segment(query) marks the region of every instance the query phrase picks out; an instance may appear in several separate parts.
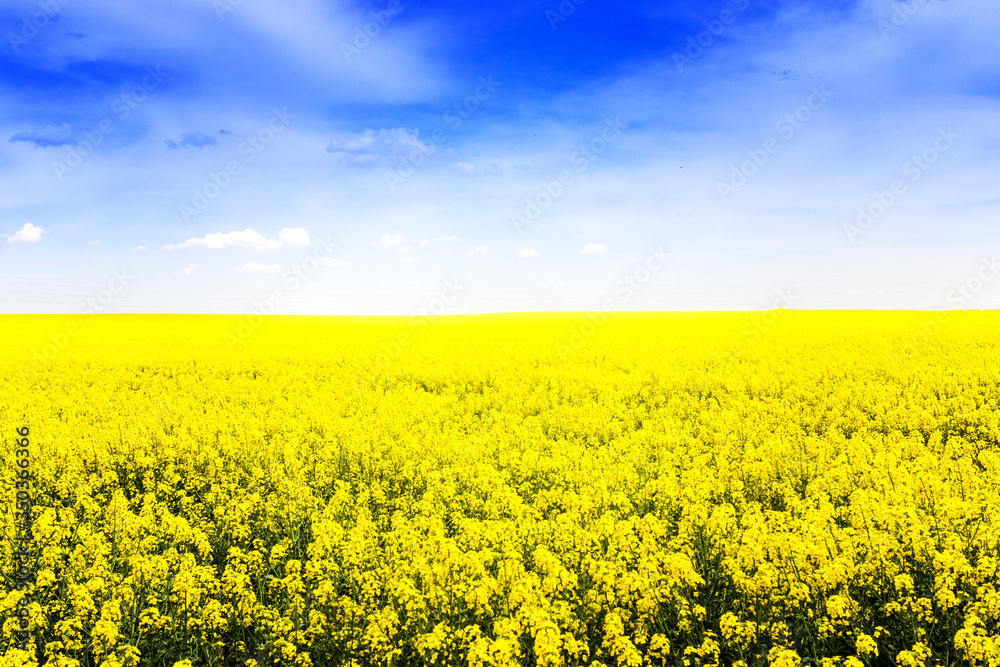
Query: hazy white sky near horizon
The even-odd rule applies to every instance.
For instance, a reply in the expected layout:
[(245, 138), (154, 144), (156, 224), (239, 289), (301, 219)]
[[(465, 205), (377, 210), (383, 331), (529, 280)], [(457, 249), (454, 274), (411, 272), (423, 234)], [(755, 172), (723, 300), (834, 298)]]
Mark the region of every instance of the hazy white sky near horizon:
[(771, 308), (783, 294), (792, 308), (1000, 308), (1000, 184), (999, 4), (985, 0), (636, 2), (623, 6), (524, 1), (489, 7), (450, 2), (340, 3), (296, 0), (278, 5), (251, 0), (58, 3), (50, 15), (36, 2), (6, 2), (0, 17), (0, 312), (74, 312), (113, 285), (115, 294), (99, 312), (246, 312), (277, 291), (282, 314), (412, 314), (457, 286), (447, 314), (539, 310), (695, 310)]

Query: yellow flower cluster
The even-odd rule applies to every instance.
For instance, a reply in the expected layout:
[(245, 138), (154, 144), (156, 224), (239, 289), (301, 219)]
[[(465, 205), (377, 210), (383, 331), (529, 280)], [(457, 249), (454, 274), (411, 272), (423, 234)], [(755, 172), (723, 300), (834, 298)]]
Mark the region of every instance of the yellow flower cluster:
[[(7, 585), (0, 595), (0, 665), (219, 667), (402, 665), (676, 667), (1000, 665), (1000, 314), (962, 312), (916, 347), (920, 313), (779, 312), (765, 333), (747, 330), (750, 314), (615, 314), (577, 349), (563, 343), (585, 315), (447, 317), (417, 326), (404, 318), (269, 318), (232, 351), (224, 341), (237, 319), (213, 316), (102, 316), (54, 355), (36, 354), (71, 317), (2, 316), (0, 402), (5, 532), (15, 534), (14, 429), (32, 427), (33, 582), (25, 592)], [(27, 594), (32, 650), (17, 646), (17, 610)], [(0, 566), (12, 573), (15, 549), (4, 541)]]

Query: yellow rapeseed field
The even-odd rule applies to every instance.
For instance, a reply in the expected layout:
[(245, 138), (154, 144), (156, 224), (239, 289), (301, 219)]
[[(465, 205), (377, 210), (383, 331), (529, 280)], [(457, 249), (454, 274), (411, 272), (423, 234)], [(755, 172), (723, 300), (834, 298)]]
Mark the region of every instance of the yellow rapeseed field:
[[(1000, 665), (1000, 313), (957, 312), (940, 322), (929, 314), (772, 311), (768, 313), (465, 316), (435, 319), (274, 317), (248, 325), (246, 318), (213, 316), (1, 316), (0, 395), (4, 513), (1, 667), (42, 664), (57, 667), (296, 665), (752, 666)], [(33, 535), (30, 584), (20, 591), (14, 579), (19, 429), (29, 427)], [(18, 647), (18, 608), (28, 609), (29, 652)]]

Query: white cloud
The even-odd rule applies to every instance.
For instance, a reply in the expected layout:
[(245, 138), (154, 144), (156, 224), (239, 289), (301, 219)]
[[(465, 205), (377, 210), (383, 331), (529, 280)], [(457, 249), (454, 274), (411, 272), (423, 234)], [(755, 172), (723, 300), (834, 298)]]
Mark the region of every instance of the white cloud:
[(600, 255), (606, 252), (608, 248), (606, 245), (598, 243), (589, 243), (582, 249), (582, 254), (593, 256)]
[(449, 235), (442, 235), (432, 240), (424, 239), (420, 241), (420, 246), (426, 247), (432, 244), (443, 244), (452, 243), (459, 240), (459, 236)]
[(333, 137), (326, 151), (334, 156), (335, 161), (358, 166), (368, 166), (390, 164), (396, 164), (400, 158), (407, 156), (416, 151), (426, 156), (434, 151), (435, 147), (420, 141), (418, 129), (400, 128), (368, 130), (360, 134), (350, 135), (344, 138)]
[(30, 223), (25, 223), (25, 225), (13, 235), (7, 238), (7, 243), (24, 242), (33, 243), (39, 241), (45, 230)]
[(250, 229), (225, 233), (219, 232), (208, 234), (203, 237), (192, 238), (182, 243), (163, 246), (167, 250), (172, 250), (190, 247), (201, 247), (209, 249), (224, 249), (236, 247), (247, 247), (259, 251), (269, 251), (276, 250), (284, 246), (295, 247), (301, 247), (310, 243), (308, 232), (302, 228), (286, 228), (281, 230), (279, 236), (280, 240), (268, 239), (257, 231)]
[(293, 247), (303, 247), (308, 246), (311, 242), (309, 234), (307, 230), (303, 228), (283, 228), (279, 234), (279, 238), (286, 246)]
[(283, 267), (277, 264), (271, 265), (265, 265), (258, 262), (251, 262), (239, 267), (234, 268), (233, 271), (238, 272), (265, 273), (275, 273), (283, 271)]
[(522, 258), (536, 258), (540, 256), (536, 250), (529, 248), (524, 248), (517, 253), (517, 257)]
[(450, 165), (455, 169), (461, 173), (467, 175), (474, 175), (476, 172), (476, 168), (475, 164), (467, 162), (459, 162)]
[(148, 247), (141, 245), (140, 245), (136, 247), (131, 250), (140, 251), (144, 251), (148, 250)]
[(373, 245), (384, 247), (400, 246), (403, 242), (403, 236), (399, 234), (394, 235), (388, 232), (384, 234), (379, 242), (375, 242)]
[(489, 248), (485, 245), (480, 245), (471, 250), (468, 254), (471, 255), (486, 254)]
[(198, 264), (193, 264), (188, 266), (181, 269), (179, 273), (189, 276), (193, 275), (194, 271), (201, 265)]
[(100, 240), (96, 240), (94, 241), (88, 241), (88, 245), (96, 246), (101, 244)]
[(330, 257), (325, 257), (319, 261), (319, 265), (324, 266), (340, 266), (348, 264), (346, 260)]
[(168, 250), (190, 247), (202, 247), (210, 249), (223, 249), (233, 247), (269, 248), (276, 241), (270, 241), (258, 232), (250, 229), (242, 231), (235, 231), (224, 233), (219, 232), (208, 234), (204, 237), (190, 239), (182, 243), (164, 246)]

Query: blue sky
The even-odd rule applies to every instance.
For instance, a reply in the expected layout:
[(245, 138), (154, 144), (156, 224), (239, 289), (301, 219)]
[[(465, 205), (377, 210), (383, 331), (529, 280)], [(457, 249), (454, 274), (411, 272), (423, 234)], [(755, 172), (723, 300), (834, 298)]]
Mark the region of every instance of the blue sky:
[(99, 312), (252, 312), (263, 297), (279, 292), (278, 313), (410, 315), (453, 288), (447, 313), (602, 309), (610, 299), (618, 310), (763, 309), (785, 293), (795, 308), (1000, 308), (997, 271), (1000, 154), (1000, 5), (988, 0), (631, 2), (518, 1), (505, 3), (182, 0), (132, 2), (4, 2), (0, 23), (0, 312), (70, 312), (116, 285)]

